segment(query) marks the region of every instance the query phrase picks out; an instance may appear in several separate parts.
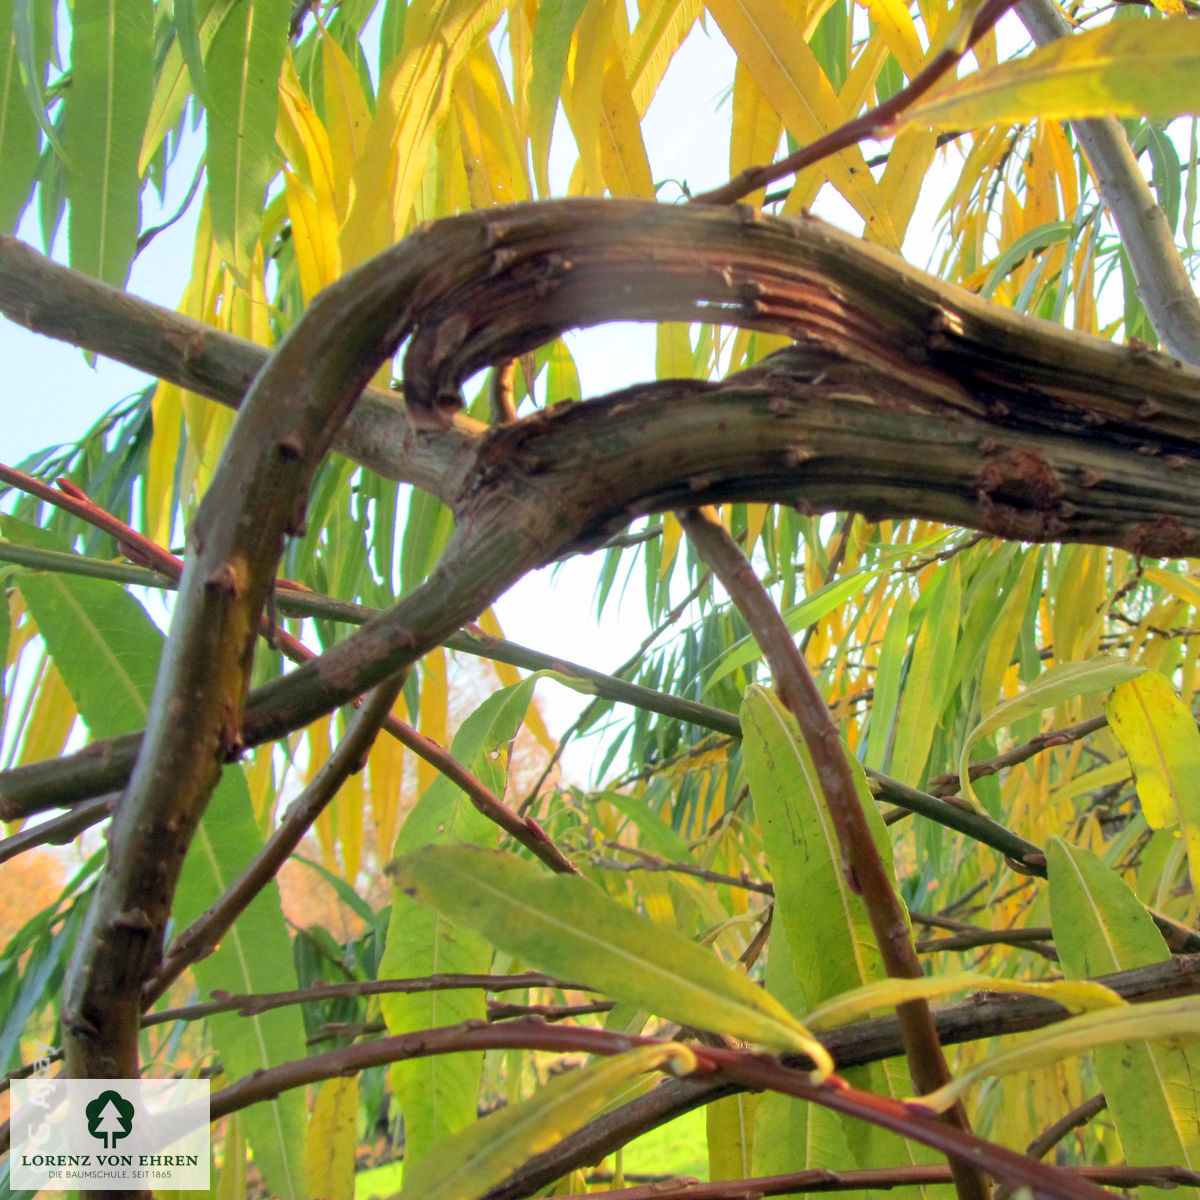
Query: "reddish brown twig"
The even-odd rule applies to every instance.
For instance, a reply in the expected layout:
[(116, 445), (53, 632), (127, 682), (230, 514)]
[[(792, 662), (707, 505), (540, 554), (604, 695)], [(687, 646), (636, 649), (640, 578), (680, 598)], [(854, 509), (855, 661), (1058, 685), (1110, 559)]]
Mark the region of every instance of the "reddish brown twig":
[(867, 138), (884, 134), (903, 112), (928, 91), (960, 61), (963, 56), (1000, 18), (1015, 0), (986, 0), (974, 19), (963, 44), (951, 44), (942, 50), (904, 87), (887, 100), (773, 164), (747, 168), (723, 185), (691, 197), (693, 203), (729, 204), (790, 174), (796, 173)]

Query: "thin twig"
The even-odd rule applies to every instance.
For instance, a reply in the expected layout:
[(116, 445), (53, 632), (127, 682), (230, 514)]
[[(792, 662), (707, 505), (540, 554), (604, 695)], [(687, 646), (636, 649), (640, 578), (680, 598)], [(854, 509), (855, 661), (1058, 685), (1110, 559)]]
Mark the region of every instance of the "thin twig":
[(120, 795), (115, 793), (98, 797), (74, 808), (62, 815), (23, 829), (0, 841), (0, 864), (24, 852), (41, 845), (63, 845), (74, 840), (83, 830), (108, 818), (114, 810)]
[[(1047, 750), (1072, 743), (1108, 725), (1107, 717), (1102, 714), (1062, 729), (1045, 732), (988, 760), (970, 764), (968, 773), (971, 781), (995, 774), (1008, 767), (1021, 763)], [(928, 781), (928, 791), (932, 794), (941, 796), (954, 795), (961, 786), (960, 776), (955, 773), (946, 773), (934, 777)]]
[(788, 175), (793, 174), (861, 141), (887, 131), (902, 113), (954, 68), (964, 55), (999, 19), (1014, 0), (985, 0), (961, 42), (952, 39), (910, 82), (887, 100), (773, 164), (747, 168), (724, 185), (692, 197), (694, 203), (729, 204)]
[(1108, 1106), (1103, 1093), (1099, 1093), (1080, 1104), (1051, 1125), (1029, 1143), (1025, 1153), (1035, 1158), (1042, 1158), (1072, 1130), (1085, 1124)]
[(589, 991), (585, 985), (567, 982), (536, 972), (504, 975), (444, 974), (402, 979), (355, 981), (337, 984), (317, 983), (307, 988), (273, 993), (232, 994), (214, 990), (213, 1000), (147, 1014), (142, 1021), (143, 1027), (179, 1020), (188, 1021), (206, 1018), (215, 1013), (235, 1011), (244, 1016), (252, 1016), (276, 1008), (348, 997), (355, 998), (389, 994), (411, 994), (454, 989), (481, 989), (492, 993), (541, 987), (575, 991)]
[(613, 841), (605, 841), (604, 846), (633, 857), (634, 861), (627, 863), (596, 857), (591, 860), (593, 865), (606, 869), (626, 871), (665, 872), (684, 874), (709, 882), (743, 889), (770, 896), (774, 896), (774, 888), (770, 883), (752, 879), (745, 872), (736, 876), (710, 870), (691, 863), (668, 861), (636, 848), (628, 847)]

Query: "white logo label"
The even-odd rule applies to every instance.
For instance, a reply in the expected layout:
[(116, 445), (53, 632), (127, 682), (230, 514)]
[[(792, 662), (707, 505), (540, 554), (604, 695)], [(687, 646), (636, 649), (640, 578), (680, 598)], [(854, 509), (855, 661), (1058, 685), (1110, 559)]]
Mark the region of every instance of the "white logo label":
[(51, 1190), (208, 1189), (210, 1172), (209, 1137), (209, 1082), (198, 1080), (91, 1080), (34, 1078), (12, 1081), (10, 1184), (14, 1189)]

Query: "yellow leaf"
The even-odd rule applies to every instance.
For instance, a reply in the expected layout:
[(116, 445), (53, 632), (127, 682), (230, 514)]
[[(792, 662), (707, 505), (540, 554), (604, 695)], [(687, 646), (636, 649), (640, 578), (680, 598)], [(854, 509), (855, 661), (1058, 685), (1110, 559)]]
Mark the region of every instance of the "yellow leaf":
[(701, 12), (701, 0), (644, 0), (638, 4), (638, 20), (623, 51), (623, 65), (638, 112), (645, 112), (675, 52), (686, 38)]
[(970, 989), (1036, 995), (1051, 999), (1073, 1011), (1088, 1011), (1126, 1006), (1127, 1002), (1112, 989), (1091, 980), (1062, 980), (1042, 982), (995, 978), (973, 970), (947, 975), (912, 979), (890, 978), (873, 981), (823, 1002), (805, 1016), (804, 1023), (812, 1030), (828, 1029), (863, 1017), (874, 1011), (918, 999), (934, 999), (959, 990)]
[(1166, 118), (1200, 110), (1200, 25), (1185, 16), (1165, 19), (1116, 21), (1097, 29), (1057, 40), (1027, 56), (968, 76), (940, 89), (906, 114), (906, 123), (955, 130), (993, 124), (1013, 124), (1037, 119), (1060, 119), (1109, 115)]
[(1170, 682), (1152, 670), (1117, 686), (1104, 707), (1111, 727), (1125, 751), (1132, 767), (1137, 791), (1147, 823), (1155, 829), (1180, 827), (1187, 847), (1193, 887), (1200, 896), (1200, 750), (1200, 732), (1190, 711), (1177, 697)]
[[(557, 747), (557, 743), (547, 728), (535, 699), (531, 693), (529, 707), (524, 718), (524, 725), (547, 752), (553, 754)], [(520, 682), (522, 676), (516, 667), (510, 664), (493, 661), (492, 666), (501, 683), (506, 687), (513, 686)], [(503, 632), (493, 609), (489, 607), (480, 616), (477, 622), (486, 634), (503, 639)]]
[(570, 87), (563, 94), (564, 106), (580, 156), (578, 167), (582, 170), (586, 193), (598, 195), (604, 192), (605, 182), (600, 153), (604, 71), (607, 63), (613, 35), (612, 10), (608, 0), (590, 0), (580, 20), (573, 38), (569, 60)]
[(449, 110), (453, 80), (461, 64), (492, 28), (504, 7), (502, 0), (444, 0), (410, 7), (406, 21), (403, 44), (397, 57), (385, 68), (380, 81), (375, 114), (367, 133), (360, 165), (358, 185), (343, 237), (348, 261), (356, 262), (395, 240), (407, 226), (413, 205), (426, 173), (428, 151)]
[(56, 757), (61, 753), (76, 718), (76, 706), (56, 667), (47, 656), (43, 661), (40, 675), (29, 690), (34, 698), (31, 712), (23, 732), (23, 742), (17, 764), (37, 762)]
[(354, 1185), (358, 1088), (357, 1075), (345, 1078), (331, 1078), (320, 1086), (309, 1122), (306, 1139), (307, 1178), (308, 1194), (316, 1200), (353, 1200), (355, 1189)]
[(981, 1079), (1055, 1062), (1065, 1057), (1089, 1052), (1097, 1046), (1132, 1041), (1160, 1039), (1169, 1042), (1200, 1037), (1200, 1007), (1194, 995), (1098, 1010), (1065, 1020), (1036, 1033), (1015, 1039), (1007, 1048), (989, 1053), (983, 1061), (934, 1092), (920, 1097), (914, 1102), (939, 1112), (948, 1109), (958, 1097)]
[(316, 199), (293, 172), (285, 169), (284, 179), (288, 210), (293, 230), (293, 244), (303, 297), (308, 303), (325, 287), (340, 276), (338, 233), (335, 215), (331, 206), (323, 212)]
[[(421, 732), (443, 746), (448, 745), (448, 686), (445, 649), (439, 647), (427, 655), (421, 662), (419, 717), (419, 727)], [(418, 759), (418, 787), (421, 794), (437, 779), (440, 773), (436, 767), (422, 759)]]
[(907, 6), (898, 0), (865, 0), (873, 24), (884, 40), (906, 76), (911, 79), (923, 66), (925, 55), (916, 28)]
[(634, 104), (619, 56), (611, 52), (603, 77), (600, 112), (599, 151), (601, 167), (608, 190), (614, 196), (625, 196), (654, 199), (655, 191), (649, 163), (641, 132), (640, 115)]
[(366, 135), (371, 119), (370, 107), (353, 64), (334, 38), (321, 27), (325, 125), (327, 129), (334, 184), (334, 196), (339, 222), (344, 221), (353, 200), (357, 163), (365, 148)]
[[(733, 93), (732, 127), (730, 143), (730, 176), (734, 177), (746, 168), (770, 163), (776, 158), (782, 133), (782, 119), (767, 100), (750, 71), (739, 60), (735, 70)], [(758, 189), (746, 197), (746, 203), (761, 205), (766, 189)]]
[[(707, 0), (706, 6), (733, 49), (799, 142), (807, 143), (845, 123), (846, 115), (814, 52), (807, 45), (784, 7), (772, 0)], [(853, 147), (823, 161), (816, 172), (825, 175), (865, 220), (867, 238), (898, 249), (898, 238), (859, 148)]]
[(530, 198), (523, 156), (519, 149), (511, 102), (489, 43), (485, 39), (467, 60), (455, 83), (454, 99), (462, 140), (462, 155), (473, 204), (477, 207), (516, 202)]
[(931, 131), (912, 129), (900, 133), (895, 139), (879, 187), (881, 199), (890, 214), (897, 234), (903, 238), (913, 214), (921, 188), (926, 179), (937, 148), (936, 137)]
[(406, 1170), (400, 1200), (471, 1200), (484, 1194), (529, 1158), (552, 1147), (612, 1102), (633, 1076), (666, 1066), (681, 1075), (695, 1068), (695, 1057), (689, 1049), (678, 1043), (644, 1046), (556, 1077), (528, 1099), (503, 1108), (439, 1144), (437, 1149)]

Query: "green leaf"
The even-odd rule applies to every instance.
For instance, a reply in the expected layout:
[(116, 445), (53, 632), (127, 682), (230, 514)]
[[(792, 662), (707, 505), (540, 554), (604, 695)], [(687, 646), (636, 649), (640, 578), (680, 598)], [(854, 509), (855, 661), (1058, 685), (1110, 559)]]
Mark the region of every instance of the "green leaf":
[(1066, 241), (1075, 229), (1074, 221), (1049, 221), (1015, 240), (996, 260), (980, 292), (981, 297), (990, 299), (999, 283), (1027, 258), (1057, 243)]
[(556, 1077), (525, 1101), (505, 1107), (464, 1130), (414, 1166), (405, 1165), (401, 1200), (476, 1200), (518, 1168), (524, 1161), (554, 1146), (614, 1100), (630, 1078), (670, 1063), (672, 1070), (683, 1075), (695, 1068), (695, 1057), (687, 1047), (677, 1043), (641, 1047)]
[(47, 110), (43, 89), (46, 76), (47, 60), (55, 43), (56, 5), (48, 5), (40, 0), (14, 0), (11, 6), (16, 51), (21, 69), (21, 79), (31, 112), (55, 154), (64, 161), (66, 156), (54, 124)]
[(1200, 75), (1200, 27), (1188, 17), (1113, 21), (1103, 27), (1060, 39), (1020, 59), (977, 72), (940, 89), (906, 114), (906, 124), (961, 130), (988, 125), (1109, 115), (1166, 118), (1200, 110), (1200, 93), (1195, 85)]
[[(390, 1075), (394, 1093), (404, 1115), (407, 1163), (420, 1162), (430, 1149), (476, 1120), (482, 1063), (479, 1055), (457, 1054), (409, 1060), (393, 1065)], [(493, 947), (476, 932), (455, 927), (446, 916), (397, 893), (379, 971), (381, 978), (414, 977), (442, 973), (485, 974), (493, 959)], [(453, 742), (452, 754), (495, 792), (504, 793), (504, 761), (496, 752), (512, 740), (527, 710), (535, 681), (532, 677), (492, 695), (464, 722)], [(477, 811), (463, 792), (445, 776), (439, 776), (427, 789), (405, 821), (394, 848), (398, 856), (434, 844), (468, 842), (493, 848), (499, 839), (496, 825)], [(390, 1033), (397, 1034), (487, 1017), (484, 993), (477, 989), (458, 989), (382, 997), (381, 1008)]]
[(78, 706), (85, 725), (94, 738), (107, 738), (144, 728), (148, 699), (153, 689), (161, 646), (161, 636), (148, 636), (149, 617), (135, 599), (112, 582), (80, 576), (29, 572), (17, 576), (17, 585), (46, 644), (49, 653)]
[(234, 6), (221, 23), (209, 47), (204, 66), (209, 98), (207, 158), (214, 235), (229, 265), (241, 276), (247, 274), (261, 227), (267, 186), (280, 164), (275, 139), (279, 83), (292, 7), (291, 0), (257, 0)]
[(67, 194), (70, 205), (70, 266), (123, 288), (135, 252), (140, 223), (138, 160), (153, 93), (153, 0), (76, 0), (73, 17), (71, 85), (65, 98), (65, 134), (67, 154)]
[[(924, 552), (945, 540), (946, 534), (939, 534), (884, 556), (874, 564), (853, 571), (826, 584), (783, 613), (785, 623), (792, 634), (817, 622), (834, 609), (862, 591), (870, 581), (888, 570), (891, 563), (904, 555)], [(708, 691), (720, 680), (749, 663), (762, 658), (761, 651), (752, 637), (747, 636), (732, 647), (719, 659), (706, 681), (705, 687)]]
[(891, 761), (893, 775), (902, 782), (916, 786), (922, 782), (934, 737), (946, 703), (951, 668), (958, 639), (961, 618), (962, 576), (959, 562), (955, 559), (939, 572), (928, 598), (928, 605), (917, 634), (899, 705)]
[(972, 747), (983, 738), (1028, 716), (1077, 696), (1108, 690), (1143, 673), (1146, 668), (1108, 656), (1098, 656), (1087, 660), (1056, 664), (1045, 671), (1020, 694), (1000, 704), (970, 732), (963, 745), (958, 768), (962, 791), (969, 796), (974, 796), (969, 779), (969, 758)]
[(13, 6), (0, 4), (0, 161), (5, 165), (0, 174), (0, 232), (13, 233), (31, 193), (40, 157), (38, 122), (25, 93), (18, 51)]
[[(748, 689), (741, 709), (744, 763), (775, 891), (774, 925), (768, 982), (777, 987), (776, 956), (785, 949), (786, 990), (780, 996), (805, 1009), (883, 978), (884, 968), (862, 897), (851, 888), (842, 867), (841, 850), (806, 745), (795, 720), (773, 693), (757, 685)], [(896, 1162), (898, 1155), (909, 1163), (922, 1161), (923, 1153), (890, 1134), (827, 1113), (805, 1112), (795, 1103), (770, 1100), (762, 1109), (760, 1130), (755, 1134), (755, 1169), (770, 1173), (809, 1167), (867, 1167)], [(876, 844), (890, 873), (892, 865), (891, 845), (861, 767), (851, 759), (857, 790)], [(885, 1094), (902, 1094), (903, 1077), (893, 1083), (883, 1063), (847, 1072), (854, 1085)]]
[(873, 701), (870, 712), (866, 752), (863, 761), (865, 767), (882, 770), (886, 761), (898, 703), (908, 635), (911, 603), (907, 589), (902, 589), (896, 599), (888, 618), (878, 664)]
[[(747, 690), (740, 714), (743, 732), (743, 757), (775, 891), (775, 920), (787, 941), (806, 1007), (884, 976), (883, 966), (861, 896), (852, 889), (842, 868), (842, 852), (807, 747), (794, 718), (772, 692), (756, 684)], [(890, 868), (891, 851), (873, 799), (865, 807), (877, 844)]]
[(391, 868), (398, 888), (481, 933), (495, 945), (540, 970), (584, 983), (611, 996), (673, 1020), (775, 1048), (809, 1054), (823, 1071), (832, 1067), (826, 1052), (778, 1002), (702, 947), (629, 911), (579, 876), (551, 876), (515, 856), (464, 847), (434, 846), (399, 859)]
[[(1074, 980), (1168, 961), (1171, 955), (1158, 929), (1142, 904), (1116, 873), (1092, 852), (1054, 837), (1046, 844), (1052, 925), (1064, 972)], [(1200, 1057), (1193, 1049), (1135, 1040), (1119, 1046), (1098, 1048), (1094, 1056), (1096, 1072), (1128, 1161), (1135, 1166), (1168, 1161), (1194, 1168), (1200, 1163), (1200, 1097), (1195, 1080), (1200, 1077)]]
[(923, 1095), (915, 1102), (939, 1112), (946, 1110), (963, 1094), (982, 1079), (1057, 1062), (1064, 1058), (1092, 1051), (1096, 1047), (1144, 1039), (1172, 1041), (1200, 1038), (1200, 1007), (1194, 995), (1094, 1011), (1070, 1018), (1034, 1034), (1015, 1039), (1006, 1048), (993, 1051), (981, 1062), (936, 1091)]
[(553, 125), (564, 83), (571, 40), (582, 13), (587, 6), (587, 0), (543, 0), (537, 7), (532, 39), (529, 94), (532, 155), (539, 191), (544, 196), (549, 195), (548, 158)]

